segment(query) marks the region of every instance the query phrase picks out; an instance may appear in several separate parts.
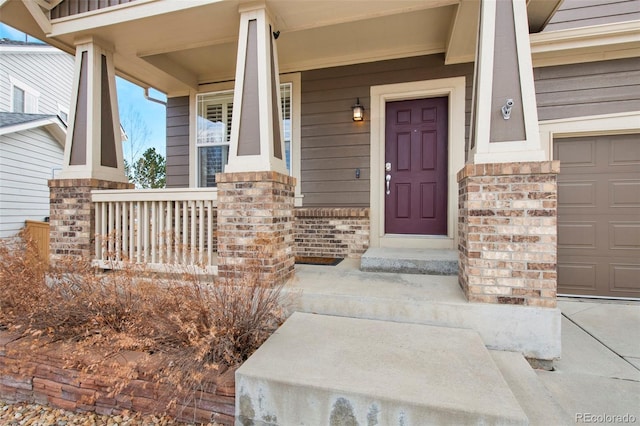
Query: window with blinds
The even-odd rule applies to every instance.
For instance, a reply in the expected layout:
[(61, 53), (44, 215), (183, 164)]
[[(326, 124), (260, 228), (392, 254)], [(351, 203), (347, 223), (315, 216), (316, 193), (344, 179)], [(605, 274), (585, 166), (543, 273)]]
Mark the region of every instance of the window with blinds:
[[(197, 136), (196, 140), (198, 169), (197, 174), (199, 187), (216, 187), (215, 174), (223, 172), (228, 160), (233, 108), (233, 91), (226, 91), (213, 93), (197, 95)], [(292, 83), (282, 83), (281, 88), (281, 103), (283, 122), (283, 132), (287, 169), (291, 170), (290, 162), (291, 140), (291, 103)]]

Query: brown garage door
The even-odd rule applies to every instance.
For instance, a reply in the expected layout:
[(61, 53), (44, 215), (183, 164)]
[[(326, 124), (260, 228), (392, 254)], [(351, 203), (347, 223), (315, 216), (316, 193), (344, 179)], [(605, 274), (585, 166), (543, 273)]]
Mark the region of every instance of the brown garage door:
[(640, 134), (597, 136), (554, 140), (554, 159), (561, 160), (561, 170), (558, 180), (558, 293), (575, 295), (640, 298)]

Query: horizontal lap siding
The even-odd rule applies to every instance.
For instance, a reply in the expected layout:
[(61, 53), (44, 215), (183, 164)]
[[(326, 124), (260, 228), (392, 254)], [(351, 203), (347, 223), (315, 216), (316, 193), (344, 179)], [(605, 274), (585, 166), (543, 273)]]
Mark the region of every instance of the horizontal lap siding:
[[(11, 99), (12, 99), (10, 76), (40, 93), (37, 113), (54, 115), (59, 113), (58, 104), (66, 109), (70, 109), (70, 99), (72, 92), (72, 88), (74, 68), (74, 57), (66, 53), (51, 48), (51, 53), (35, 52), (29, 52), (29, 47), (18, 53), (0, 53), (0, 111), (7, 112), (12, 111)], [(56, 72), (41, 72), (50, 69)]]
[[(370, 86), (462, 76), (466, 76), (467, 92), (467, 114), (466, 125), (468, 129), (473, 68), (472, 64), (445, 66), (443, 55), (422, 56), (302, 72), (301, 127), (302, 138), (301, 157), (301, 187), (304, 198), (304, 207), (329, 206), (370, 206)], [(353, 123), (351, 107), (358, 97), (365, 108), (365, 123)], [(359, 167), (360, 179), (354, 177)]]
[(169, 98), (167, 101), (166, 116), (167, 133), (166, 152), (167, 156), (166, 163), (166, 184), (167, 188), (184, 187), (189, 187), (189, 96)]
[(52, 178), (52, 170), (60, 167), (63, 157), (63, 148), (43, 129), (34, 129), (0, 136), (0, 238), (11, 236), (18, 232), (24, 225), (26, 219), (41, 221), (49, 215), (49, 190), (47, 181)]
[(113, 6), (128, 3), (136, 0), (63, 0), (62, 2), (51, 10), (51, 18), (53, 19), (65, 17)]
[(556, 66), (552, 67), (536, 68), (534, 71), (539, 120), (545, 120), (615, 113), (640, 110), (640, 58), (629, 58), (617, 60)]
[(635, 20), (640, 19), (640, 0), (564, 0), (560, 7), (544, 30), (546, 32), (597, 25)]

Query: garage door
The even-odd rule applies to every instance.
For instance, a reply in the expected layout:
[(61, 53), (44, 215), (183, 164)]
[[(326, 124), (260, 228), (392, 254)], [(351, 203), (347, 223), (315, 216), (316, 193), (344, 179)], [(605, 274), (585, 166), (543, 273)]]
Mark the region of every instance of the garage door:
[(554, 159), (561, 160), (561, 170), (558, 181), (558, 293), (575, 295), (640, 298), (640, 134), (554, 139)]

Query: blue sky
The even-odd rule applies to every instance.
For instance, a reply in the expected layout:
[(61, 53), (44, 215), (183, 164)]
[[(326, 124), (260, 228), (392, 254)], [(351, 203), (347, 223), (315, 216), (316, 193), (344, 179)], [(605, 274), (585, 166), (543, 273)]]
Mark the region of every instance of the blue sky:
[[(130, 114), (139, 115), (141, 121), (148, 130), (148, 137), (142, 145), (141, 153), (149, 147), (155, 147), (163, 156), (166, 155), (166, 114), (164, 105), (149, 101), (144, 96), (144, 90), (140, 87), (118, 77), (117, 76), (116, 81), (118, 99), (118, 103), (121, 121), (126, 122), (127, 120), (126, 114)], [(10, 27), (4, 24), (0, 23), (0, 38), (5, 38), (14, 40), (25, 41), (25, 34)], [(150, 96), (157, 99), (166, 100), (165, 96), (159, 92), (151, 90)], [(38, 40), (28, 36), (28, 42), (37, 42)], [(128, 158), (126, 141), (124, 146), (125, 154), (125, 158)]]

